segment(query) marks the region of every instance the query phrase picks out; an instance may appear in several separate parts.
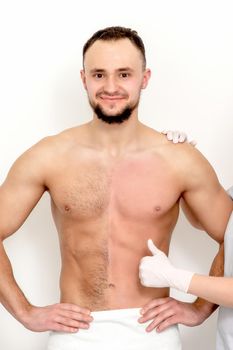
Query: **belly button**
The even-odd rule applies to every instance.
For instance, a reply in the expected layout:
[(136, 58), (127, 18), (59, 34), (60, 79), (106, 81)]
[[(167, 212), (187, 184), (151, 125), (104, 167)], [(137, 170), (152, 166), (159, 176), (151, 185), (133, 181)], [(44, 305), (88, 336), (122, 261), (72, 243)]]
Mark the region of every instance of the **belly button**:
[(110, 287), (108, 288), (114, 288), (115, 286), (115, 284), (111, 283), (110, 282), (108, 286)]

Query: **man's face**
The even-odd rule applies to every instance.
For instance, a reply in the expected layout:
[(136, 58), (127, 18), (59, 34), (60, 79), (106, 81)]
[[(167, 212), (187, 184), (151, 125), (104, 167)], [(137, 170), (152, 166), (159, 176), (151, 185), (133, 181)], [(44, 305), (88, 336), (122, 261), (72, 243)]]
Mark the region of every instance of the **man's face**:
[(98, 40), (87, 50), (84, 61), (84, 70), (81, 71), (81, 75), (85, 89), (87, 90), (88, 97), (90, 104), (98, 118), (108, 123), (120, 123), (129, 118), (132, 113), (136, 110), (139, 102), (141, 89), (146, 88), (150, 75), (150, 71), (144, 69), (142, 56), (139, 50), (131, 43), (129, 39), (122, 39), (114, 41), (106, 41)]

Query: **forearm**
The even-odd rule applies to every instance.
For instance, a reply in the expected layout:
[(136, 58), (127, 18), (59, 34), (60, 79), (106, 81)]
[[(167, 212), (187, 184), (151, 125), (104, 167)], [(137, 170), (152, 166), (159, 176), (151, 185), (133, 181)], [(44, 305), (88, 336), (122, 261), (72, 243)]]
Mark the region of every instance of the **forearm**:
[(192, 294), (197, 295), (213, 303), (228, 307), (233, 307), (233, 297), (232, 293), (233, 289), (233, 278), (221, 277), (216, 277), (199, 275), (195, 274), (192, 279), (189, 287), (188, 292)]
[(11, 265), (4, 248), (2, 241), (0, 241), (0, 301), (5, 308), (19, 321), (23, 323), (24, 316), (27, 311), (30, 307), (30, 304), (17, 284), (14, 277)]
[[(195, 274), (195, 279), (193, 275), (188, 291), (190, 293), (199, 296), (199, 298), (194, 303), (198, 305), (205, 315), (205, 319), (206, 318), (215, 311), (218, 306), (216, 301), (211, 298), (207, 297), (204, 291), (204, 289), (208, 290), (207, 285), (200, 285), (200, 292), (202, 293), (193, 293), (195, 292), (190, 290), (191, 283), (194, 283), (195, 288), (199, 287), (198, 286), (196, 275)], [(222, 277), (224, 273), (224, 249), (223, 242), (220, 246), (219, 250), (213, 261), (209, 274), (210, 276), (206, 276), (205, 275), (206, 279), (211, 279), (211, 275), (215, 280), (217, 276), (218, 277)], [(199, 282), (201, 279), (203, 283), (204, 281), (204, 276), (198, 276), (200, 277)]]
[(39, 332), (50, 331), (75, 333), (80, 329), (88, 329), (90, 323), (93, 319), (90, 314), (90, 310), (80, 307), (77, 305), (66, 303), (58, 303), (51, 305), (42, 307), (38, 307), (30, 304), (17, 284), (15, 280), (10, 262), (5, 251), (1, 239), (0, 241), (0, 301), (7, 310), (20, 322), (27, 328), (32, 331)]

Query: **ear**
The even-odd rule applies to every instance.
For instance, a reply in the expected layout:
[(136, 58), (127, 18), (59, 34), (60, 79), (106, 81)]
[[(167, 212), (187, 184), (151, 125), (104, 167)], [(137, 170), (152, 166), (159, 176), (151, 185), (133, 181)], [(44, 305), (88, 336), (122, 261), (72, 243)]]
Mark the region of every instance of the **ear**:
[(149, 80), (151, 76), (151, 70), (149, 69), (145, 69), (144, 73), (143, 74), (143, 79), (141, 89), (145, 89), (147, 87)]
[(80, 72), (80, 74), (83, 84), (84, 88), (87, 90), (86, 82), (86, 78), (84, 69), (83, 68)]

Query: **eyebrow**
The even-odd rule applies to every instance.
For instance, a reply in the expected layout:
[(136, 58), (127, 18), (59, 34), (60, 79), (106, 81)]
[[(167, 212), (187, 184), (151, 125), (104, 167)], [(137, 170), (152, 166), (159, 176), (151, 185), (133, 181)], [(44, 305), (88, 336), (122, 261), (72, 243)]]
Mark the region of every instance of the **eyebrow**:
[[(95, 69), (91, 69), (90, 72), (91, 73), (103, 73), (107, 71), (105, 69), (97, 68), (93, 68)], [(133, 69), (129, 67), (121, 67), (123, 68), (119, 68), (115, 71), (119, 72), (123, 72), (128, 71), (133, 72)]]
[(129, 67), (122, 67), (124, 68), (120, 68), (116, 70), (120, 72), (123, 71), (131, 71), (132, 73), (133, 69)]

